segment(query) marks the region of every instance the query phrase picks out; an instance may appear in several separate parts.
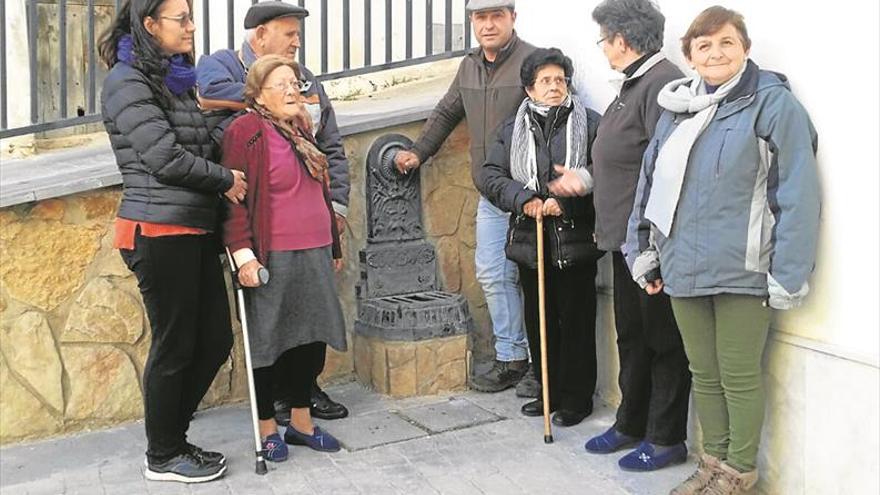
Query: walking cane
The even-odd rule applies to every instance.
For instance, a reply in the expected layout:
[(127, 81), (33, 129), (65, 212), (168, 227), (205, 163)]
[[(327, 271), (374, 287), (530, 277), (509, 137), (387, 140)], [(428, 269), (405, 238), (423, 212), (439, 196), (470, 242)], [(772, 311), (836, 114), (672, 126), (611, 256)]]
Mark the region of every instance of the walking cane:
[[(238, 279), (238, 270), (227, 246), (226, 252), (231, 271), (239, 319), (241, 323), (247, 374), (248, 390), (255, 445), (256, 466), (254, 471), (260, 475), (265, 475), (268, 471), (264, 455), (259, 428), (253, 372), (248, 333), (248, 328), (243, 289)], [(269, 281), (269, 271), (261, 267), (258, 274), (261, 286)]]
[(537, 250), (538, 266), (538, 289), (539, 323), (540, 343), (542, 390), (543, 411), (544, 423), (544, 444), (553, 443), (553, 438), (551, 430), (549, 388), (547, 353), (546, 320), (545, 299), (545, 283), (544, 260), (543, 217), (539, 214), (536, 218)]

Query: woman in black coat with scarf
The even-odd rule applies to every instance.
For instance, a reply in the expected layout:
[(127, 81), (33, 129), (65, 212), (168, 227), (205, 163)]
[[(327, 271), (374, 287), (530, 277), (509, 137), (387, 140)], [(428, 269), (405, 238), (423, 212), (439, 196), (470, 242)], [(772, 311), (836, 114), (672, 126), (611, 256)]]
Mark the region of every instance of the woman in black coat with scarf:
[[(521, 104), (515, 116), (501, 125), (482, 169), (478, 188), (498, 208), (512, 213), (506, 249), (507, 257), (518, 264), (525, 302), (524, 315), (535, 373), (540, 383), (541, 377), (538, 300), (536, 219), (543, 216), (547, 331), (548, 380), (553, 424), (569, 427), (579, 423), (592, 412), (597, 375), (595, 336), (596, 299), (595, 280), (597, 268), (596, 261), (602, 254), (596, 247), (593, 237), (594, 214), (591, 195), (573, 198), (557, 198), (548, 193), (547, 184), (566, 168), (574, 169), (589, 190), (593, 186), (590, 171), (590, 146), (595, 136), (599, 115), (585, 107), (569, 90), (573, 67), (570, 59), (556, 48), (536, 50), (524, 60), (521, 70), (521, 80), (528, 96)], [(529, 417), (543, 415), (543, 403), (540, 399), (524, 404), (521, 412)]]

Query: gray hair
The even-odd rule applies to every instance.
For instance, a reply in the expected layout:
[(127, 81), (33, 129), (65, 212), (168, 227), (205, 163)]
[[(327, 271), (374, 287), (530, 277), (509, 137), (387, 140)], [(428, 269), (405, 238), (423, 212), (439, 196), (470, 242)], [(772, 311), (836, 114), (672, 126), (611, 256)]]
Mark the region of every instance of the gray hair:
[(638, 53), (643, 54), (660, 50), (663, 45), (663, 39), (665, 18), (655, 3), (650, 0), (605, 0), (592, 11), (592, 18), (601, 28), (604, 36), (621, 35), (626, 43)]

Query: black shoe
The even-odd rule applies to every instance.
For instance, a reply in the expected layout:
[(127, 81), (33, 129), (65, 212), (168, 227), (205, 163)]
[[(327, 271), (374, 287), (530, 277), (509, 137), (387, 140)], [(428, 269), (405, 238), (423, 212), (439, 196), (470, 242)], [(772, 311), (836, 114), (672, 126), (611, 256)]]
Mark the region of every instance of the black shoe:
[(209, 481), (222, 477), (228, 467), (224, 464), (207, 462), (187, 452), (184, 452), (162, 463), (149, 462), (144, 472), (145, 479), (156, 481), (175, 481), (185, 483), (196, 483)]
[[(533, 417), (543, 416), (543, 401), (539, 399), (537, 400), (531, 401), (525, 404), (521, 408), (521, 413), (526, 416)], [(552, 413), (557, 409), (551, 404), (550, 411)]]
[(327, 420), (332, 420), (344, 418), (348, 416), (349, 412), (345, 406), (334, 401), (322, 390), (316, 385), (312, 387), (310, 413), (312, 417)]
[(541, 397), (541, 384), (537, 379), (533, 370), (533, 365), (530, 363), (526, 372), (522, 378), (517, 384), (515, 390), (516, 397), (529, 398), (534, 398), (536, 399)]
[(480, 392), (493, 393), (502, 391), (515, 386), (521, 380), (528, 368), (528, 360), (522, 360), (506, 362), (496, 360), (490, 370), (484, 374), (471, 378), (469, 383), (470, 387)]
[(589, 416), (590, 412), (573, 411), (563, 409), (556, 412), (552, 417), (552, 424), (563, 427), (573, 426), (578, 424), (583, 421), (583, 419)]
[(290, 404), (286, 401), (282, 400), (278, 400), (274, 402), (275, 412), (275, 419), (276, 423), (280, 426), (288, 426), (290, 422), (290, 413), (291, 409)]
[(187, 443), (186, 449), (190, 454), (206, 463), (226, 464), (226, 458), (222, 453), (218, 452), (204, 450), (197, 446)]

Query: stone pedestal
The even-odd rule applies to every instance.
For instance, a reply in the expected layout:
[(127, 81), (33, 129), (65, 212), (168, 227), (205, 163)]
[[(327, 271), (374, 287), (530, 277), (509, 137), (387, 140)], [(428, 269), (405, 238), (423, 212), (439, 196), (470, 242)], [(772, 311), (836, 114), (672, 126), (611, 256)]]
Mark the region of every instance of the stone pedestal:
[(425, 239), (421, 221), (421, 201), (418, 169), (402, 176), (393, 166), (393, 158), (397, 151), (411, 145), (410, 139), (400, 135), (385, 135), (376, 140), (370, 148), (367, 164), (367, 216), (368, 244), (359, 254), (361, 279), (356, 288), (358, 308), (354, 339), (354, 367), (359, 381), (381, 393), (397, 397), (435, 394), (448, 391), (463, 390), (466, 386), (468, 333), (474, 325), (465, 298), (461, 295), (441, 291), (437, 279), (436, 251)]
[(369, 337), (356, 333), (354, 339), (354, 359), (358, 381), (380, 393), (396, 397), (407, 397), (417, 395), (432, 395), (444, 392), (465, 390), (467, 385), (467, 368), (466, 364), (467, 342), (467, 335), (463, 335), (412, 342), (388, 340), (376, 337)]

